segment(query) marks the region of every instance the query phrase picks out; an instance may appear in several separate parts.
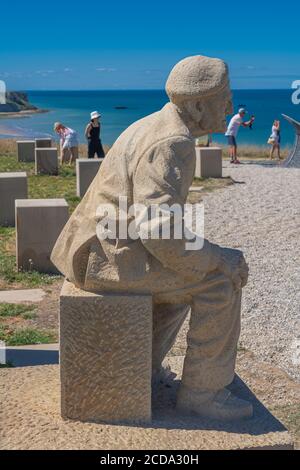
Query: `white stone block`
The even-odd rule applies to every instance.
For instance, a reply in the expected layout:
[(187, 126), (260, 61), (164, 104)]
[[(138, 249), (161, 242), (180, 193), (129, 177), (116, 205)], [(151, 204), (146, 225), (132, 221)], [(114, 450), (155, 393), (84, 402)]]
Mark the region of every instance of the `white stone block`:
[(48, 148), (52, 147), (52, 139), (50, 138), (36, 138), (35, 141), (35, 147), (38, 148)]
[(54, 175), (58, 175), (58, 155), (57, 148), (35, 148), (35, 174), (38, 175), (43, 174)]
[(28, 195), (27, 180), (27, 176), (25, 172), (5, 172), (0, 174), (0, 225), (7, 226), (15, 226), (15, 200), (21, 198), (26, 199)]
[(148, 295), (96, 294), (79, 289), (65, 280), (60, 297), (60, 364), (61, 386), (61, 412), (63, 417), (68, 418), (116, 423), (128, 423), (149, 422), (151, 418), (152, 334), (152, 297)]
[(222, 149), (218, 147), (196, 147), (196, 162), (195, 177), (204, 178), (212, 177), (213, 178), (218, 178), (222, 177)]
[(83, 197), (90, 185), (97, 173), (103, 160), (104, 159), (76, 159), (76, 175), (77, 197)]
[(50, 256), (55, 243), (58, 237), (69, 217), (68, 205), (65, 199), (29, 199), (25, 200), (16, 200), (15, 206), (16, 212), (16, 248), (17, 268), (24, 271), (35, 270), (39, 272), (54, 273), (58, 272), (50, 260)]
[(19, 162), (34, 162), (35, 160), (35, 141), (31, 141), (27, 140), (28, 141), (17, 141), (17, 157)]

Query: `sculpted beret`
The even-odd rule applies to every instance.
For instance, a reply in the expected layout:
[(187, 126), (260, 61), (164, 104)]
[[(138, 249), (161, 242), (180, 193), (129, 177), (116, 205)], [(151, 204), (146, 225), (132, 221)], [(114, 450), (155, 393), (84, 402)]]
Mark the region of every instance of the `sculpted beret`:
[(183, 100), (198, 97), (204, 97), (213, 95), (217, 93), (227, 86), (229, 87), (228, 68), (225, 62), (222, 60), (199, 55), (186, 58), (177, 63), (171, 71), (166, 83), (166, 91), (171, 101)]

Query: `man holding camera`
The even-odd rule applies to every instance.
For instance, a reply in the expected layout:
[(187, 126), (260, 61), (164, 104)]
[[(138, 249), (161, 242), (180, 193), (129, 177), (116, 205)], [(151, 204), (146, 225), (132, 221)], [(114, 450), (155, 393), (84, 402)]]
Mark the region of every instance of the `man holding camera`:
[(241, 125), (244, 127), (251, 127), (251, 126), (255, 119), (253, 115), (249, 121), (242, 121), (245, 116), (246, 112), (245, 108), (239, 108), (238, 114), (234, 115), (230, 121), (225, 135), (227, 138), (229, 147), (230, 163), (237, 164), (241, 163), (237, 158), (237, 144), (236, 140), (239, 129)]

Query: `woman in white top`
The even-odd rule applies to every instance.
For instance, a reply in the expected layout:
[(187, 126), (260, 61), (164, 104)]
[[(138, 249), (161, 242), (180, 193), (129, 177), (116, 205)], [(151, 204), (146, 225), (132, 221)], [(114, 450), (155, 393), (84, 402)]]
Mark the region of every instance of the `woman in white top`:
[(70, 166), (78, 157), (78, 145), (79, 145), (78, 141), (77, 132), (70, 128), (69, 128), (58, 122), (54, 123), (54, 131), (60, 136), (61, 158), (61, 164), (65, 163), (68, 161)]
[(274, 152), (277, 148), (278, 158), (279, 159), (281, 159), (280, 150), (280, 121), (276, 119), (273, 123), (271, 136), (270, 137), (268, 141), (268, 142), (271, 146), (270, 155), (270, 159), (273, 159)]

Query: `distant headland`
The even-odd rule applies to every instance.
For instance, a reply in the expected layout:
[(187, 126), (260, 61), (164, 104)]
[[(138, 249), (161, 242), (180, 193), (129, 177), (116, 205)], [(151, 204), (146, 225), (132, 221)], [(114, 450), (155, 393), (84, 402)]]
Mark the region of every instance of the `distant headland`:
[(29, 102), (27, 93), (23, 92), (6, 92), (6, 104), (0, 104), (0, 117), (6, 117), (4, 118), (11, 117), (15, 118), (18, 117), (25, 117), (31, 114), (48, 112), (48, 110), (38, 108)]

